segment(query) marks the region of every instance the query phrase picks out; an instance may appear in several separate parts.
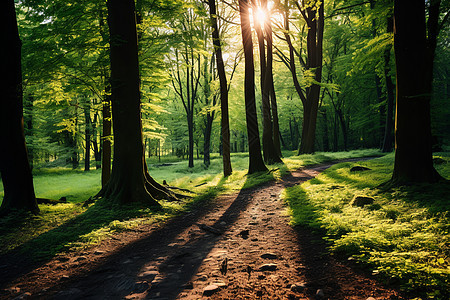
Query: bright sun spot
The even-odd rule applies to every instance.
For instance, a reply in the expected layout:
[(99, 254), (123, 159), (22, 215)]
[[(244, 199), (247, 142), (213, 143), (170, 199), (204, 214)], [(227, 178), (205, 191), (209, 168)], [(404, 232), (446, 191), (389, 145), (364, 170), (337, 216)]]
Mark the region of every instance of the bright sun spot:
[(256, 16), (255, 16), (261, 24), (265, 24), (264, 23), (266, 20), (266, 15), (263, 9), (262, 8), (258, 8), (256, 12)]

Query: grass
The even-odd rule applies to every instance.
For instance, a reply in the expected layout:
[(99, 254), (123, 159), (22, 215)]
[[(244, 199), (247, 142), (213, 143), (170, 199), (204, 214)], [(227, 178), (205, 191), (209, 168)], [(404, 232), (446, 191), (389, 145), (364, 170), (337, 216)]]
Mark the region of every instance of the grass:
[[(449, 295), (448, 287), (450, 283), (450, 238), (449, 233), (450, 225), (448, 214), (450, 207), (450, 184), (425, 184), (386, 190), (379, 188), (380, 184), (387, 181), (392, 173), (394, 156), (391, 154), (384, 157), (357, 163), (342, 163), (332, 167), (313, 179), (300, 185), (285, 190), (283, 197), (288, 205), (292, 225), (307, 226), (323, 232), (330, 244), (330, 250), (335, 254), (354, 260), (371, 268), (374, 275), (393, 283), (401, 285), (404, 290), (421, 295), (427, 298), (448, 299)], [(446, 161), (435, 167), (445, 178), (450, 179), (450, 153), (440, 153), (436, 156)], [(374, 203), (363, 207), (356, 207), (351, 204), (352, 197), (360, 195), (374, 198)], [(372, 170), (362, 172), (351, 172), (350, 168), (355, 165), (362, 165)]]

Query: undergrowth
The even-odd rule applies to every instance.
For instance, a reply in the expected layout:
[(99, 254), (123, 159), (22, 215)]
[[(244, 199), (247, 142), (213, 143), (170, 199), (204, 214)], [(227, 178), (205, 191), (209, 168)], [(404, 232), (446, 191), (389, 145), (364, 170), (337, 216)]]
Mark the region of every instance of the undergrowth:
[[(450, 240), (449, 231), (450, 227), (448, 211), (450, 207), (450, 183), (426, 184), (384, 190), (378, 187), (391, 177), (393, 165), (393, 154), (385, 157), (357, 163), (341, 163), (330, 168), (312, 180), (285, 190), (283, 197), (288, 205), (292, 225), (307, 226), (324, 233), (330, 244), (330, 250), (335, 254), (358, 262), (370, 267), (374, 275), (386, 280), (390, 283), (400, 285), (404, 290), (427, 298), (446, 299), (450, 297), (448, 288), (450, 284)], [(445, 178), (450, 179), (450, 153), (441, 153), (439, 157), (445, 161), (435, 167)], [(351, 200), (356, 196), (366, 196), (374, 199), (373, 203), (360, 207), (352, 205)], [(351, 173), (350, 168), (356, 165), (368, 167), (372, 170)]]

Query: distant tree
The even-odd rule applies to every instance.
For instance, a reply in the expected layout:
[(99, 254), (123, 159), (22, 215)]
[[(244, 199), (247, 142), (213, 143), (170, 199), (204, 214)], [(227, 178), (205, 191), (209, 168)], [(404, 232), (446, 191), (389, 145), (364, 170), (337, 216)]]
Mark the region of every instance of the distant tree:
[(257, 115), (255, 99), (255, 76), (253, 52), (253, 48), (252, 35), (250, 21), (250, 14), (249, 10), (251, 7), (249, 0), (239, 0), (239, 6), (241, 26), (242, 40), (244, 49), (245, 67), (245, 77), (244, 82), (245, 104), (247, 133), (249, 152), (249, 166), (248, 173), (250, 174), (261, 171), (266, 171), (267, 169), (264, 163), (261, 152), (260, 138), (257, 119)]
[(432, 155), (432, 146), (430, 104), (432, 92), (433, 66), (437, 37), (439, 30), (439, 14), (440, 0), (429, 2), (428, 21), (425, 16), (425, 0), (413, 0), (409, 1), (395, 0), (394, 5), (394, 46), (396, 66), (397, 82), (396, 116), (395, 123), (395, 161), (391, 184), (402, 184), (414, 182), (435, 182), (442, 179), (433, 166)]
[(0, 207), (0, 213), (5, 214), (12, 209), (30, 211), (34, 213), (38, 213), (39, 209), (36, 201), (31, 170), (29, 163), (24, 133), (22, 76), (21, 65), (21, 42), (18, 31), (15, 9), (15, 5), (13, 0), (1, 1), (0, 8), (0, 26), (2, 29), (2, 37), (3, 45), (0, 53), (2, 69), (2, 78), (0, 86), (2, 92), (2, 96), (0, 102), (0, 139), (2, 143), (0, 150), (0, 171), (4, 188), (4, 196), (3, 201)]
[(135, 8), (134, 0), (109, 0), (107, 4), (108, 8), (108, 22), (110, 35), (111, 87), (112, 116), (114, 133), (114, 156), (111, 176), (107, 184), (103, 187), (98, 196), (110, 199), (113, 202), (122, 203), (141, 202), (151, 206), (159, 207), (161, 205), (154, 199), (173, 198), (169, 191), (155, 181), (148, 173), (144, 158), (144, 150), (142, 136), (141, 107), (140, 96), (140, 83)]
[(217, 18), (216, 0), (208, 0), (210, 16), (211, 20), (213, 44), (217, 67), (217, 69), (220, 85), (221, 116), (221, 130), (222, 148), (223, 168), (224, 178), (232, 174), (232, 169), (230, 155), (230, 129), (229, 124), (228, 101), (228, 88), (222, 52), (222, 48)]

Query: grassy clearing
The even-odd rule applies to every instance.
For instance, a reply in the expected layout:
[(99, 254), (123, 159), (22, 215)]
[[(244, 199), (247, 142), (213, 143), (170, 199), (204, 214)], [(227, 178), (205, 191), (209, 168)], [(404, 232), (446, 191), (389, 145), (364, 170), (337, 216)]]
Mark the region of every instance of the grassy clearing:
[[(21, 216), (13, 215), (0, 219), (0, 255), (15, 249), (39, 259), (45, 259), (62, 252), (87, 248), (110, 236), (116, 231), (130, 230), (142, 224), (159, 222), (188, 210), (194, 205), (198, 205), (222, 193), (229, 193), (260, 184), (278, 178), (291, 169), (332, 160), (343, 158), (379, 155), (378, 150), (360, 150), (351, 152), (331, 153), (318, 153), (314, 155), (295, 156), (291, 153), (285, 152), (284, 164), (270, 165), (271, 172), (247, 176), (248, 157), (246, 153), (232, 154), (233, 175), (223, 179), (221, 157), (213, 155), (209, 169), (204, 167), (201, 160), (195, 161), (195, 168), (189, 169), (186, 161), (176, 162), (171, 158), (167, 161), (149, 161), (149, 172), (158, 181), (166, 180), (171, 185), (193, 190), (198, 196), (193, 199), (177, 203), (162, 202), (163, 210), (158, 212), (152, 212), (148, 208), (132, 206), (111, 208), (105, 201), (101, 200), (89, 207), (83, 207), (82, 202), (100, 191), (100, 169), (86, 172), (61, 168), (35, 170), (34, 181), (37, 197), (55, 199), (66, 197), (69, 203), (54, 205), (40, 205), (41, 213), (36, 216)], [(0, 184), (0, 199), (3, 195), (3, 190)]]
[[(288, 205), (292, 225), (308, 226), (324, 232), (330, 243), (330, 249), (334, 253), (367, 265), (373, 270), (373, 274), (396, 284), (400, 284), (405, 290), (423, 294), (426, 298), (448, 299), (449, 295), (448, 287), (450, 283), (450, 244), (448, 211), (450, 207), (450, 184), (421, 185), (385, 190), (378, 188), (380, 184), (388, 180), (392, 173), (394, 159), (392, 154), (381, 158), (358, 163), (341, 163), (330, 168), (316, 178), (301, 185), (286, 189), (283, 196)], [(450, 153), (440, 153), (439, 157), (444, 160), (435, 168), (446, 178), (450, 179)], [(352, 206), (351, 201), (354, 196), (365, 196), (374, 198), (374, 203), (363, 207)], [(355, 165), (362, 165), (372, 170), (362, 172), (350, 172), (350, 168)]]

